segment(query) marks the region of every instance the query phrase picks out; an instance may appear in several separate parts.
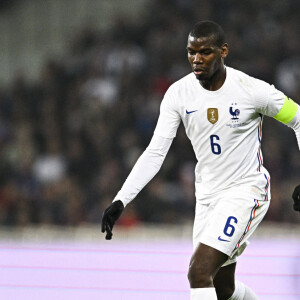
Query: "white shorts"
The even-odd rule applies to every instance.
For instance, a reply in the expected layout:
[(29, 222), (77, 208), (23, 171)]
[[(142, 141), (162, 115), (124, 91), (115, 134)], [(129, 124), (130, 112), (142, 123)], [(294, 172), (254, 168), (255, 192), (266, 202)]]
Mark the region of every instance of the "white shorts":
[(223, 266), (236, 262), (238, 256), (242, 254), (248, 243), (248, 239), (262, 220), (268, 209), (270, 202), (271, 201), (259, 200), (254, 199), (252, 195), (233, 195), (226, 192), (219, 196), (215, 196), (209, 204), (201, 204), (201, 201), (197, 201), (193, 233), (193, 238), (194, 250), (201, 243), (216, 249), (230, 256)]

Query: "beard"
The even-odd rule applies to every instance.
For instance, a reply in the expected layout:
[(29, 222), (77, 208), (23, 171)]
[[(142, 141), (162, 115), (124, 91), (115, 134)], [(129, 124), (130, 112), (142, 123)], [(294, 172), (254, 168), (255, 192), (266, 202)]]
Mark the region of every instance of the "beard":
[(206, 73), (201, 73), (203, 74), (195, 74), (197, 80), (202, 81), (206, 81), (210, 79), (212, 77), (210, 76)]

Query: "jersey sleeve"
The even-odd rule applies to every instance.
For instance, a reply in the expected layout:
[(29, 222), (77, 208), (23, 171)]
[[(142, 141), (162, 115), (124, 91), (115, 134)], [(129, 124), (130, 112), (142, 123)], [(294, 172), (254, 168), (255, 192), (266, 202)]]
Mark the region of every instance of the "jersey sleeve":
[(296, 103), (291, 99), (287, 97), (285, 97), (285, 100), (283, 105), (278, 113), (274, 116), (273, 117), (277, 120), (287, 125), (296, 117), (297, 113), (299, 110), (299, 105)]
[(269, 116), (292, 128), (295, 132), (297, 139), (300, 150), (300, 106), (294, 101), (286, 96), (285, 94), (278, 90), (272, 85), (270, 85), (263, 81), (257, 80), (255, 88), (255, 93), (256, 108), (259, 113)]
[(263, 81), (257, 79), (256, 78), (253, 86), (254, 94), (254, 99), (256, 107), (256, 111), (261, 114), (264, 115), (272, 117), (276, 116), (280, 111), (283, 106), (284, 105), (286, 96), (280, 91), (273, 86), (275, 85), (271, 85)]
[(162, 101), (160, 108), (160, 113), (157, 124), (155, 129), (154, 134), (161, 137), (173, 139), (176, 135), (179, 124), (181, 119), (177, 109), (176, 102), (176, 98), (174, 95), (174, 91), (172, 90), (172, 86), (171, 86), (166, 93)]
[(298, 104), (298, 108), (296, 114), (292, 120), (288, 123), (286, 125), (292, 128), (295, 132), (298, 144), (298, 145), (300, 151), (300, 107)]
[(113, 201), (122, 200), (124, 207), (134, 199), (137, 195), (144, 187), (157, 173), (161, 167), (169, 149), (172, 143), (172, 139), (165, 138), (154, 135), (149, 145), (143, 153), (139, 158), (136, 163), (123, 185), (121, 189), (116, 196)]
[(121, 200), (125, 206), (133, 200), (136, 196), (144, 187), (158, 172), (162, 164), (171, 145), (172, 141), (175, 136), (181, 119), (179, 114), (176, 109), (174, 93), (171, 86), (166, 93), (162, 101), (160, 108), (160, 115), (150, 144), (139, 158), (123, 185), (121, 189), (116, 196), (113, 201)]

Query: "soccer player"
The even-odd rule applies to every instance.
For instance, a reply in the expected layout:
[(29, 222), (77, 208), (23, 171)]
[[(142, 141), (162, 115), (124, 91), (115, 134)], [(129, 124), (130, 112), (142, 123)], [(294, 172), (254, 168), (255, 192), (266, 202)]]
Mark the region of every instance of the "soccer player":
[[(196, 205), (193, 235), (194, 252), (191, 258), (188, 275), (191, 291), (191, 299), (224, 300), (230, 299), (253, 300), (258, 298), (250, 288), (235, 280), (235, 271), (237, 258), (244, 250), (250, 237), (267, 212), (270, 202), (270, 176), (263, 164), (261, 149), (263, 115), (270, 116), (294, 129), (300, 149), (300, 112), (299, 105), (271, 85), (225, 65), (224, 61), (229, 51), (222, 28), (216, 23), (209, 21), (203, 21), (196, 24), (189, 34), (187, 44), (187, 56), (192, 68), (192, 72), (176, 82), (168, 89), (161, 104), (160, 114), (153, 137), (148, 147), (140, 157), (111, 205), (104, 211), (102, 222), (102, 232), (106, 232), (106, 239), (111, 239), (114, 224), (121, 214), (124, 208), (155, 175), (160, 168), (175, 136), (179, 123), (183, 122), (188, 138), (190, 139), (198, 161), (195, 170)], [(300, 212), (300, 184), (293, 193), (294, 209)]]

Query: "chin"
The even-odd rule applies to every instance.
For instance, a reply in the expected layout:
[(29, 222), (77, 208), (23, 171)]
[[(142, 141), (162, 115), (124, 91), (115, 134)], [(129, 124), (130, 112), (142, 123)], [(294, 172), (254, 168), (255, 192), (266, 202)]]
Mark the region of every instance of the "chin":
[(209, 76), (205, 74), (201, 74), (197, 75), (195, 73), (195, 75), (197, 79), (197, 80), (204, 81), (209, 80)]

